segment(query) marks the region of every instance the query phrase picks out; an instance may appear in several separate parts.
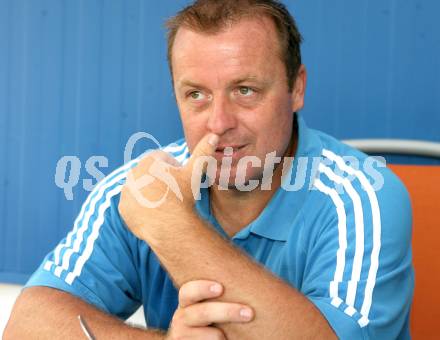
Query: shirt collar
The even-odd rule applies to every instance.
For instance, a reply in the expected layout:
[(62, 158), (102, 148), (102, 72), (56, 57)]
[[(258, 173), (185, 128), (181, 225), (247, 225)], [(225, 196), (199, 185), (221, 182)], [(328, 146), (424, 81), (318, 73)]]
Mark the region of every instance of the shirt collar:
[[(304, 184), (294, 191), (286, 190), (282, 187), (278, 188), (274, 195), (259, 216), (247, 226), (234, 235), (233, 239), (245, 239), (252, 233), (268, 239), (279, 241), (286, 241), (290, 232), (293, 221), (300, 211), (303, 204), (310, 189), (311, 175), (313, 158), (321, 156), (322, 146), (320, 140), (314, 131), (308, 128), (300, 115), (296, 114), (298, 137), (297, 150), (294, 160), (291, 165), (291, 176), (284, 176), (283, 181), (287, 184), (294, 184), (298, 173), (298, 180), (300, 176), (302, 165), (298, 168), (299, 163), (305, 165), (306, 171), (304, 180)], [(208, 221), (224, 236), (227, 236), (211, 213), (209, 195), (209, 190), (205, 188), (201, 190), (201, 199), (196, 202), (196, 208), (202, 218)], [(298, 162), (302, 158), (304, 163)], [(306, 164), (304, 158), (308, 160)]]

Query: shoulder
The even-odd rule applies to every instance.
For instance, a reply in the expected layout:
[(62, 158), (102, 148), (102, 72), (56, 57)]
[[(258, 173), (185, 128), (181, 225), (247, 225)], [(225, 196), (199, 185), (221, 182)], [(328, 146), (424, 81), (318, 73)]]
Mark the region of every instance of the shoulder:
[(335, 221), (351, 221), (358, 224), (362, 222), (366, 226), (371, 226), (373, 231), (384, 237), (390, 237), (397, 230), (401, 236), (405, 238), (405, 245), (410, 241), (412, 215), (409, 195), (405, 187), (398, 177), (386, 166), (385, 160), (370, 156), (341, 142), (330, 136), (318, 131), (314, 131), (319, 138), (322, 146), (320, 160), (312, 171), (311, 197), (314, 197), (313, 202), (319, 203), (322, 207), (321, 214), (324, 219)]
[(362, 196), (366, 196), (374, 208), (380, 209), (381, 206), (390, 208), (394, 206), (396, 202), (404, 204), (409, 202), (409, 195), (404, 185), (401, 181), (386, 165), (386, 160), (382, 157), (370, 156), (326, 134), (316, 131), (322, 143), (321, 160), (316, 171), (315, 183), (324, 177), (323, 183), (329, 183), (333, 186), (337, 185), (342, 186), (337, 189), (344, 189), (350, 193), (349, 189), (353, 188), (356, 192)]

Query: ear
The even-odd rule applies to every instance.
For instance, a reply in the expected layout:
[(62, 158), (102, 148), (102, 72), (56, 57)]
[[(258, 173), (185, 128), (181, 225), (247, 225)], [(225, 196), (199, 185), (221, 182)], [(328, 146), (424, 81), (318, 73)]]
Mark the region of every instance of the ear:
[(298, 72), (292, 92), (292, 112), (297, 112), (301, 110), (303, 108), (304, 104), (305, 91), (306, 87), (307, 79), (307, 73), (306, 69), (304, 65), (301, 65), (298, 71)]

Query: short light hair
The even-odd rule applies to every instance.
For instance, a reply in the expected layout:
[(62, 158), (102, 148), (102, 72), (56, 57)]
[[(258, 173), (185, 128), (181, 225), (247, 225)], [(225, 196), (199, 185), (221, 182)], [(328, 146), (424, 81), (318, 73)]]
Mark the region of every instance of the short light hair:
[(184, 27), (197, 32), (202, 32), (210, 34), (214, 34), (218, 33), (244, 18), (263, 17), (269, 17), (274, 23), (278, 34), (280, 50), (280, 56), (285, 66), (289, 90), (293, 90), (294, 83), (301, 65), (301, 53), (300, 46), (303, 39), (297, 27), (295, 20), (284, 5), (278, 1), (274, 0), (197, 0), (182, 10), (175, 16), (171, 18), (165, 23), (168, 30), (168, 61), (171, 74), (173, 78), (172, 57), (172, 51), (176, 35), (180, 27)]

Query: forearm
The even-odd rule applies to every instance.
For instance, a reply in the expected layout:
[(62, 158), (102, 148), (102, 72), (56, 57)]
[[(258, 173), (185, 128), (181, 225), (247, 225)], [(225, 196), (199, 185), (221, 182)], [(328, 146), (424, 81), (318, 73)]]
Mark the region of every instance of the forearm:
[[(220, 325), (230, 339), (278, 339), (335, 337), (333, 332), (325, 319), (319, 311), (308, 299), (295, 289), (274, 276), (239, 250), (220, 237), (217, 233), (197, 218), (187, 217), (188, 225), (182, 226), (179, 232), (165, 232), (150, 240), (150, 245), (172, 277), (178, 287), (186, 282), (197, 279), (207, 279), (220, 282), (225, 288), (225, 293), (220, 300), (238, 302), (251, 306), (255, 311), (256, 317), (254, 321), (248, 324), (237, 324)], [(183, 224), (182, 220), (177, 223)]]
[(94, 307), (71, 295), (54, 289), (42, 287), (33, 287), (24, 290), (17, 300), (4, 333), (4, 339), (79, 339), (84, 338), (84, 334), (80, 326), (78, 319), (79, 314), (85, 319), (93, 334), (98, 339), (145, 339), (158, 340), (164, 338), (164, 334), (157, 332), (138, 328), (130, 327), (120, 320), (99, 310)]

